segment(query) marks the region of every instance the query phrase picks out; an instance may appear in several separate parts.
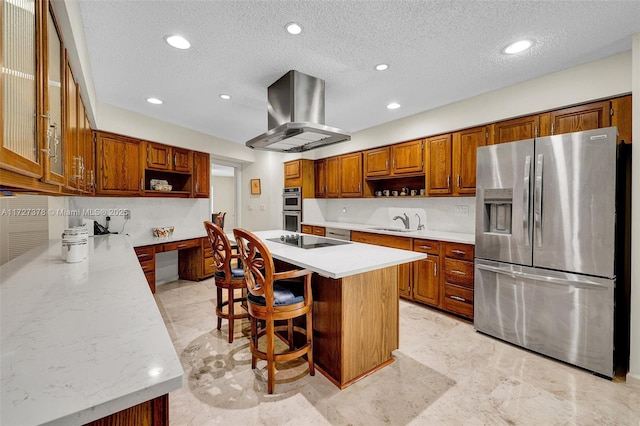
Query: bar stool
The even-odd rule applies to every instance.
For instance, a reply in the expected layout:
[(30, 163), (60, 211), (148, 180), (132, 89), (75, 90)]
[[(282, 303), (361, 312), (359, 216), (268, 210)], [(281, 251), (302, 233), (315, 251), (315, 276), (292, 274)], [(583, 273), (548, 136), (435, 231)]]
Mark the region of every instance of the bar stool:
[[(313, 358), (312, 311), (311, 271), (306, 269), (285, 271), (276, 273), (272, 256), (263, 241), (253, 234), (243, 229), (234, 229), (234, 235), (242, 260), (248, 292), (247, 297), (247, 304), (251, 325), (250, 349), (252, 356), (252, 369), (256, 368), (257, 359), (266, 360), (268, 373), (268, 393), (272, 394), (274, 390), (275, 374), (275, 362), (287, 361), (307, 355), (310, 376), (315, 374)], [(277, 332), (286, 332), (288, 346), (288, 350), (275, 354), (275, 338)], [(306, 316), (306, 323), (304, 328), (293, 323), (293, 319)], [(297, 333), (304, 336), (304, 342), (296, 347), (293, 336)], [(266, 351), (259, 350), (259, 340), (262, 336), (266, 338)], [(286, 320), (287, 325), (276, 325), (276, 321)], [(283, 339), (279, 333), (278, 337)]]
[[(216, 270), (214, 276), (216, 288), (216, 314), (218, 318), (217, 325), (217, 329), (221, 330), (222, 319), (227, 319), (229, 327), (229, 343), (233, 343), (234, 331), (234, 320), (239, 319), (248, 318), (248, 313), (243, 311), (238, 313), (235, 312), (235, 303), (240, 302), (244, 304), (246, 300), (244, 296), (246, 287), (244, 275), (244, 271), (240, 265), (232, 266), (232, 260), (236, 258), (238, 263), (241, 255), (232, 253), (232, 247), (227, 237), (221, 227), (215, 225), (211, 222), (205, 220), (204, 225), (208, 238), (213, 250), (213, 256)], [(235, 297), (236, 290), (240, 290), (244, 294), (240, 297)], [(223, 301), (222, 296), (223, 290), (226, 290), (227, 296), (227, 300)]]

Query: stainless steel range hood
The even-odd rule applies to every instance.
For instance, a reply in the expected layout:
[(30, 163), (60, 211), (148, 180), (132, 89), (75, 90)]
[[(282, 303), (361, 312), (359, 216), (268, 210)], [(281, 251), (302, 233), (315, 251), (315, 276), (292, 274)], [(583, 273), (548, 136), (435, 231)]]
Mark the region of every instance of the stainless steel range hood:
[(325, 85), (323, 80), (311, 76), (297, 71), (291, 70), (268, 88), (268, 123), (269, 131), (248, 141), (245, 146), (256, 149), (284, 152), (300, 152), (340, 142), (351, 140), (349, 133), (340, 129), (325, 125)]

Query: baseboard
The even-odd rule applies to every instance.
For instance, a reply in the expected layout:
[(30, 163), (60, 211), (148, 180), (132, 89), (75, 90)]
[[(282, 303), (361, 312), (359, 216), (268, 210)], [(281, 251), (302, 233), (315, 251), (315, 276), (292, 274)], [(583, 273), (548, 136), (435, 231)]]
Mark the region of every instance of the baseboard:
[(626, 383), (640, 388), (640, 375), (628, 373), (626, 376)]

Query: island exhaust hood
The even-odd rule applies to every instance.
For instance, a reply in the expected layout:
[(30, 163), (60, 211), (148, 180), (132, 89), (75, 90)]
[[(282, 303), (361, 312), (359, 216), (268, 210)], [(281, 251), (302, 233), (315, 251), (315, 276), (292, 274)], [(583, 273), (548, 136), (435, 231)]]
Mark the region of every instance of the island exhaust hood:
[(336, 143), (351, 140), (350, 134), (343, 130), (325, 125), (325, 84), (323, 80), (311, 76), (297, 71), (291, 70), (268, 88), (268, 123), (269, 131), (248, 141), (245, 146), (256, 149), (284, 152), (301, 152)]

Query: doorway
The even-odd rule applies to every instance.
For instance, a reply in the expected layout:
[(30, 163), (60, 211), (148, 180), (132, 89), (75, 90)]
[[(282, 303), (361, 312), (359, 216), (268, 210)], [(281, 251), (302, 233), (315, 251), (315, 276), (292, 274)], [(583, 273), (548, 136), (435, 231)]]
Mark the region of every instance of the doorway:
[(238, 211), (239, 211), (238, 204), (239, 197), (238, 190), (238, 186), (240, 167), (234, 164), (221, 162), (212, 158), (211, 165), (210, 213), (226, 212), (224, 226), (225, 231), (229, 232), (233, 229), (238, 226), (239, 222)]

